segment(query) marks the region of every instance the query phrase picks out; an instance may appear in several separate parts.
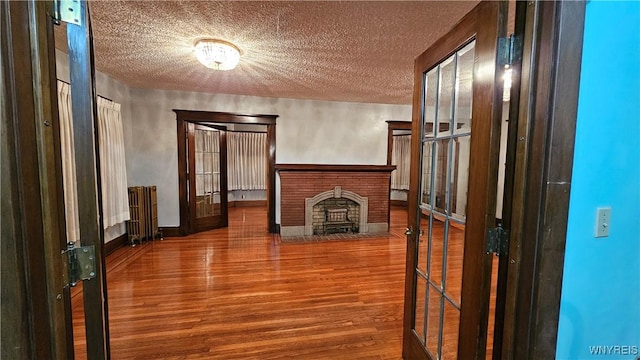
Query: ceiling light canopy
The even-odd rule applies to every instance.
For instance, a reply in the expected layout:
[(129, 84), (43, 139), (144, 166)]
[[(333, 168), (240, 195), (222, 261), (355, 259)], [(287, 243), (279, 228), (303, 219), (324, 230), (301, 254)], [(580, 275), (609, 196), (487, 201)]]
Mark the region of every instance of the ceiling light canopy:
[(240, 58), (240, 50), (233, 44), (225, 41), (213, 39), (203, 39), (195, 43), (195, 53), (198, 60), (204, 65), (209, 68), (219, 70), (230, 70), (236, 67)]

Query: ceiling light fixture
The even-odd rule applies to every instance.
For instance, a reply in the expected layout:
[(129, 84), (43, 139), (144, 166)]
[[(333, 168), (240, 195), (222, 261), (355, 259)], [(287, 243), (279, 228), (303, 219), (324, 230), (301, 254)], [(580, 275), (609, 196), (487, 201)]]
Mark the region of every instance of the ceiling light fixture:
[(238, 47), (231, 43), (225, 41), (213, 39), (203, 39), (195, 43), (195, 53), (198, 60), (204, 65), (209, 68), (219, 70), (230, 70), (236, 67), (240, 58), (240, 51)]

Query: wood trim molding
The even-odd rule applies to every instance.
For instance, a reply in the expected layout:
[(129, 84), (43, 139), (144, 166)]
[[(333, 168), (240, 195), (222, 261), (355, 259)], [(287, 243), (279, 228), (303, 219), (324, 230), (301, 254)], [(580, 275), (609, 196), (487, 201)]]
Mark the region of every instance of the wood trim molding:
[(2, 225), (1, 240), (2, 287), (11, 291), (3, 292), (1, 309), (2, 327), (1, 353), (3, 358), (71, 359), (73, 353), (70, 290), (64, 285), (62, 251), (66, 249), (60, 145), (55, 73), (55, 57), (53, 43), (52, 2), (1, 2), (0, 7), (0, 50), (2, 61), (0, 80), (1, 125), (0, 160), (2, 171), (1, 221)]
[(241, 201), (236, 201), (228, 202), (228, 206), (231, 207), (262, 207), (267, 206), (267, 200), (245, 200)]
[(387, 120), (388, 125), (387, 148), (387, 165), (392, 165), (392, 156), (393, 142), (394, 130), (406, 130), (411, 131), (412, 126), (412, 122), (410, 121)]
[(128, 245), (128, 235), (125, 231), (125, 233), (110, 241), (104, 244), (105, 256), (108, 256), (120, 248)]
[(390, 205), (393, 206), (407, 207), (408, 205), (408, 201), (404, 200), (390, 200)]
[(185, 235), (182, 235), (180, 227), (179, 226), (177, 227), (161, 227), (160, 230), (163, 237), (181, 237)]
[(88, 358), (108, 358), (110, 353), (108, 310), (108, 288), (106, 282), (106, 268), (105, 264), (102, 195), (97, 189), (101, 188), (100, 172), (94, 169), (100, 169), (100, 154), (97, 147), (97, 117), (93, 39), (89, 21), (89, 11), (87, 2), (80, 2), (80, 18), (83, 26), (67, 26), (67, 39), (69, 54), (69, 71), (73, 120), (74, 146), (78, 200), (78, 224), (83, 245), (95, 245), (95, 278), (83, 284), (84, 309)]
[(279, 226), (276, 222), (276, 168), (275, 170), (276, 162), (276, 125), (275, 122), (267, 126), (267, 150), (268, 154), (267, 175), (267, 219), (268, 229), (270, 233), (279, 233)]
[(224, 123), (260, 124), (267, 125), (275, 125), (278, 115), (263, 115), (243, 114), (209, 111), (199, 111), (187, 110), (173, 109), (177, 116), (184, 120), (195, 122), (200, 121)]
[[(514, 205), (514, 195), (516, 160), (516, 147), (518, 143), (518, 117), (520, 102), (520, 92), (521, 84), (528, 81), (527, 71), (523, 71), (523, 65), (521, 61), (511, 65), (513, 73), (521, 76), (513, 76), (510, 94), (509, 111), (509, 121), (507, 139), (502, 219), (496, 218), (496, 226), (501, 223), (504, 229), (512, 229), (512, 213)], [(507, 288), (509, 280), (509, 272), (517, 271), (510, 262), (510, 256), (499, 256), (498, 261), (498, 274), (495, 309), (493, 347), (494, 359), (501, 359), (503, 354), (509, 354), (514, 334), (505, 332), (505, 317), (509, 311), (513, 313), (514, 299), (507, 299)], [(522, 37), (525, 31), (525, 26), (530, 26), (526, 20), (526, 2), (516, 2), (515, 7), (515, 22), (514, 35)], [(528, 52), (529, 44), (523, 44), (523, 52)]]
[(313, 171), (336, 172), (390, 172), (395, 170), (396, 166), (384, 165), (342, 165), (320, 164), (276, 164), (275, 169), (280, 172), (283, 171)]
[(411, 130), (412, 126), (412, 122), (411, 121), (393, 120), (386, 120), (388, 127), (389, 130)]
[(261, 124), (267, 126), (267, 151), (268, 155), (267, 176), (267, 218), (268, 228), (270, 233), (276, 233), (277, 228), (275, 219), (276, 207), (275, 201), (276, 193), (275, 189), (276, 181), (275, 159), (276, 155), (276, 130), (275, 132), (276, 120), (280, 115), (253, 115), (207, 111), (200, 111), (173, 109), (176, 114), (177, 120), (178, 158), (179, 190), (180, 218), (180, 224), (179, 229), (181, 236), (187, 235), (190, 231), (187, 195), (186, 192), (187, 182), (186, 159), (186, 145), (187, 127), (188, 123), (208, 122), (223, 123), (252, 124)]
[(518, 116), (514, 117), (517, 134), (510, 134), (510, 141), (515, 153), (511, 195), (512, 205), (508, 220), (511, 224), (505, 304), (501, 359), (532, 359), (555, 358), (559, 316), (573, 158), (585, 13), (585, 2), (519, 2), (518, 12), (524, 12), (525, 24), (523, 30), (523, 53), (518, 110)]

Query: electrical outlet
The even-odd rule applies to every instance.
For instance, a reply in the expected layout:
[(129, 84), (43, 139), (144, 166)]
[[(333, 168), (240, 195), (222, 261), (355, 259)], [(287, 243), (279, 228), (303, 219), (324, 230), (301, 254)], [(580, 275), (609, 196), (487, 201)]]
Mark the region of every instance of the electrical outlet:
[(611, 216), (611, 207), (601, 207), (597, 208), (596, 221), (595, 233), (595, 237), (605, 237), (609, 236)]

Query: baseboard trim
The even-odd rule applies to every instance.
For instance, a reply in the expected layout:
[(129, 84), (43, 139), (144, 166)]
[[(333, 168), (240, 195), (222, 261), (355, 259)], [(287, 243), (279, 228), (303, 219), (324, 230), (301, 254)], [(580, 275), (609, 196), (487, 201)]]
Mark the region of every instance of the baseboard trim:
[(114, 252), (121, 247), (127, 246), (128, 242), (128, 236), (126, 232), (125, 233), (110, 241), (105, 243), (104, 247), (105, 255), (106, 256), (107, 256)]
[(407, 207), (408, 206), (408, 202), (405, 200), (390, 200), (390, 205), (395, 206)]
[(161, 232), (163, 237), (182, 237), (181, 233), (180, 232), (180, 227), (161, 227), (160, 230)]
[(228, 202), (228, 207), (266, 207), (267, 205), (267, 201), (265, 200), (249, 200), (245, 201), (236, 201)]

